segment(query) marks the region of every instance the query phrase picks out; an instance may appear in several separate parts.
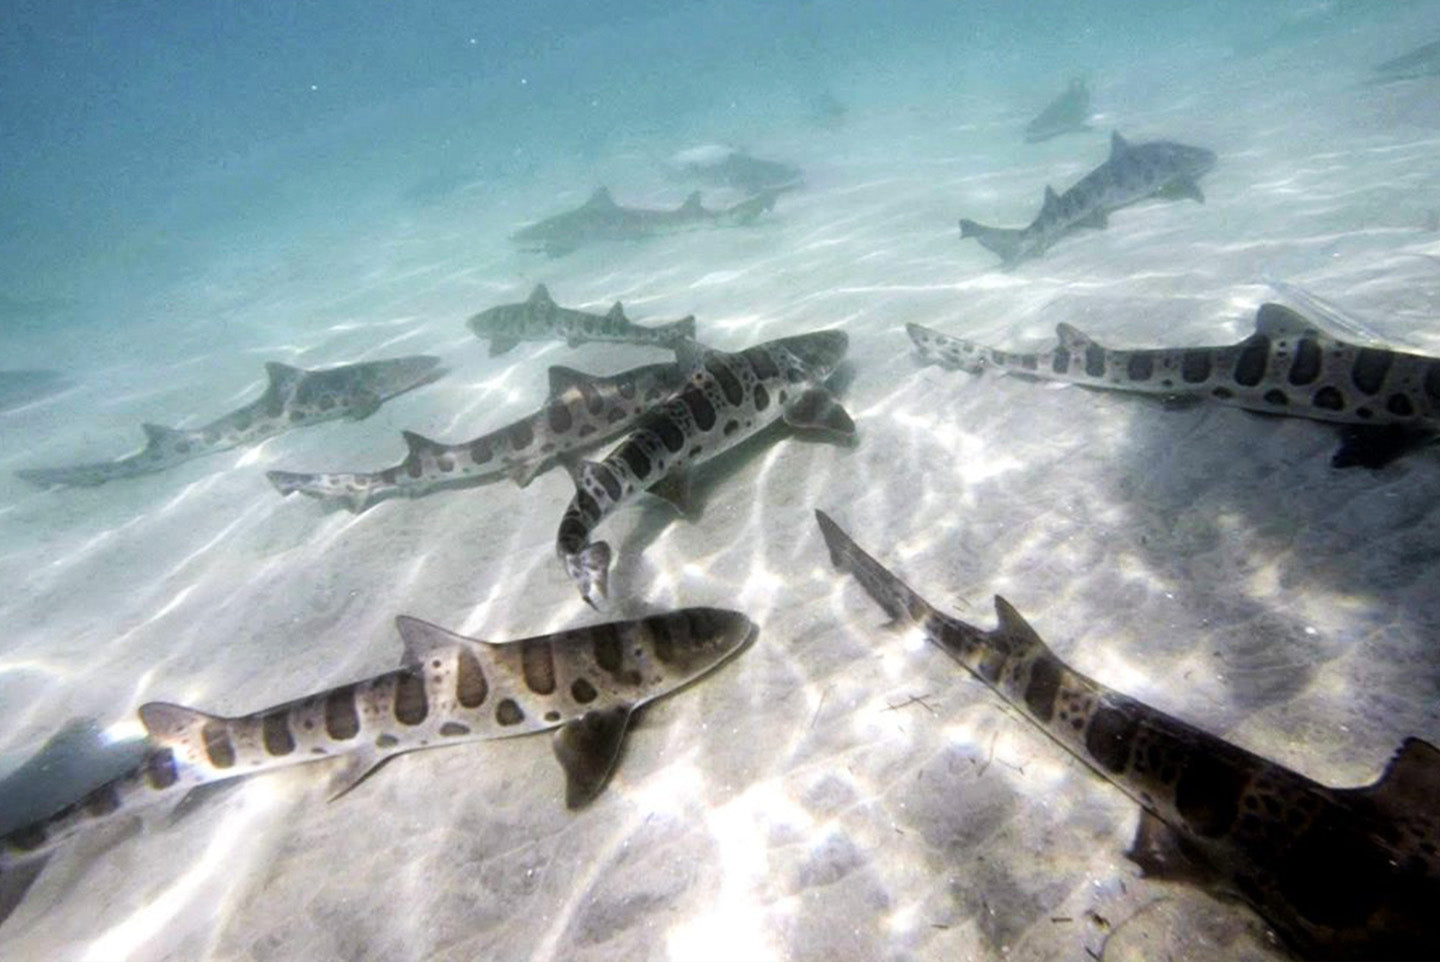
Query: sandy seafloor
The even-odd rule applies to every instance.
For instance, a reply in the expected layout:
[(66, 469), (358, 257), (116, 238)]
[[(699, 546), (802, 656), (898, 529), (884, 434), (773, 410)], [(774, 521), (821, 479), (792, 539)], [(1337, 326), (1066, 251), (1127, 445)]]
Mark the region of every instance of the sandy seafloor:
[[(544, 736), (404, 756), (339, 802), (326, 804), (323, 764), (249, 779), (178, 819), (85, 837), (58, 854), (0, 933), (0, 957), (18, 959), (1080, 959), (1263, 959), (1275, 954), (1254, 916), (1187, 887), (1143, 880), (1124, 858), (1137, 808), (918, 639), (881, 632), (878, 608), (830, 569), (811, 514), (819, 506), (938, 605), (991, 626), (991, 594), (1009, 597), (1065, 660), (1105, 682), (1330, 785), (1371, 781), (1405, 735), (1439, 739), (1440, 457), (1424, 450), (1378, 472), (1331, 470), (1335, 432), (1318, 424), (919, 367), (902, 328), (911, 321), (999, 345), (1043, 347), (1062, 320), (1118, 346), (1213, 344), (1243, 338), (1272, 275), (1342, 304), (1383, 332), (1439, 354), (1440, 79), (1362, 87), (1363, 68), (1440, 33), (1437, 14), (1410, 8), (1405, 21), (1238, 60), (1205, 46), (1155, 50), (1093, 73), (1098, 130), (1027, 147), (1017, 130), (1061, 78), (1001, 99), (914, 76), (907, 102), (857, 80), (843, 129), (774, 125), (748, 145), (806, 168), (808, 184), (758, 227), (591, 248), (556, 261), (513, 252), (504, 237), (527, 219), (578, 203), (602, 181), (627, 203), (673, 204), (684, 194), (648, 158), (689, 144), (675, 139), (542, 168), (521, 182), (465, 185), (426, 205), (400, 200), (349, 223), (245, 238), (183, 285), (154, 292), (149, 316), (93, 326), (66, 346), (75, 389), (0, 417), (0, 751), (22, 757), (72, 716), (120, 725), (151, 698), (235, 715), (394, 667), (400, 612), (498, 641), (595, 621), (554, 560), (553, 533), (572, 488), (565, 474), (384, 503), (358, 517), (270, 489), (264, 469), (380, 468), (401, 458), (400, 428), (457, 441), (501, 425), (538, 405), (549, 363), (607, 372), (664, 357), (643, 347), (527, 345), (494, 360), (462, 325), (466, 315), (546, 282), (560, 303), (600, 310), (619, 297), (640, 322), (696, 313), (704, 340), (723, 349), (830, 325), (850, 332), (853, 375), (844, 395), (862, 436), (853, 450), (781, 436), (714, 465), (702, 518), (686, 524), (657, 504), (626, 508), (600, 530), (619, 551), (610, 616), (701, 604), (738, 607), (762, 626), (756, 645), (711, 678), (647, 710), (606, 793), (571, 815)], [(136, 446), (141, 421), (200, 423), (256, 396), (263, 360), (317, 364), (424, 351), (442, 356), (450, 374), (358, 423), (332, 423), (103, 488), (40, 492), (15, 479), (13, 468), (120, 455)], [(1111, 124), (1135, 140), (1167, 138), (1215, 148), (1221, 161), (1203, 183), (1209, 202), (1144, 204), (1009, 274), (954, 229), (956, 216), (1020, 225), (1033, 215), (1047, 181), (1063, 188), (1104, 158)], [(7, 362), (54, 367), (55, 345), (36, 332), (16, 339)]]

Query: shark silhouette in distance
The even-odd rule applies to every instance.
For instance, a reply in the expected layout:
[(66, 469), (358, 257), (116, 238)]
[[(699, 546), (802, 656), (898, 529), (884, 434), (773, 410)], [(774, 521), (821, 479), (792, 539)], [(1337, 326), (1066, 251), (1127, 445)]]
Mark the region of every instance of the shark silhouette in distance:
[(140, 706), (139, 715), (149, 735), (149, 748), (136, 766), (40, 819), (0, 837), (0, 884), (14, 877), (18, 887), (27, 886), (57, 847), (83, 831), (180, 800), (201, 786), (296, 765), (332, 760), (331, 797), (343, 795), (396, 756), (413, 751), (551, 731), (553, 752), (566, 778), (565, 804), (573, 810), (592, 802), (609, 780), (636, 708), (692, 684), (742, 651), (755, 638), (756, 626), (739, 612), (710, 608), (690, 608), (638, 619), (595, 625), (511, 642), (493, 643), (461, 636), (410, 617), (396, 619), (405, 647), (401, 668), (242, 716), (221, 716), (158, 701)]
[(1405, 54), (1377, 65), (1373, 70), (1370, 80), (1372, 84), (1381, 84), (1440, 75), (1440, 39), (1423, 45)]
[(96, 486), (109, 481), (157, 472), (205, 455), (237, 447), (250, 445), (292, 429), (342, 418), (361, 420), (373, 414), (386, 400), (440, 377), (438, 357), (411, 356), (307, 370), (275, 362), (266, 364), (268, 384), (261, 398), (196, 429), (176, 429), (148, 423), (141, 426), (148, 440), (144, 449), (118, 459), (61, 467), (17, 470), (18, 477), (41, 486)]
[(1006, 269), (1042, 254), (1057, 242), (1082, 229), (1104, 229), (1112, 212), (1150, 198), (1189, 199), (1203, 203), (1204, 198), (1197, 181), (1215, 165), (1216, 155), (1207, 149), (1163, 141), (1131, 144), (1114, 132), (1108, 159), (1061, 195), (1047, 185), (1041, 211), (1027, 227), (1015, 229), (990, 227), (965, 218), (960, 221), (961, 238), (975, 238), (981, 245), (1001, 257)]
[(506, 353), (523, 341), (564, 340), (571, 348), (588, 343), (619, 343), (648, 345), (672, 349), (680, 342), (694, 339), (696, 333), (695, 318), (691, 315), (676, 321), (652, 326), (636, 325), (627, 318), (622, 305), (618, 300), (606, 314), (596, 314), (560, 306), (554, 301), (545, 285), (537, 284), (527, 299), (520, 302), (495, 306), (472, 316), (466, 324), (476, 336), (488, 340), (490, 357)]
[(1074, 78), (1069, 86), (1028, 123), (1025, 129), (1025, 141), (1031, 143), (1041, 142), (1063, 134), (1090, 130), (1091, 102), (1089, 90), (1083, 78)]
[(623, 207), (615, 202), (608, 189), (600, 187), (581, 207), (544, 219), (512, 234), (512, 240), (523, 249), (542, 252), (554, 257), (563, 256), (589, 244), (612, 241), (633, 241), (703, 226), (729, 227), (750, 225), (763, 214), (773, 209), (780, 189), (769, 189), (724, 209), (710, 210), (702, 205), (700, 191), (694, 191), (679, 207), (670, 210)]
[(995, 597), (999, 625), (988, 632), (940, 611), (864, 551), (823, 512), (815, 512), (834, 567), (853, 576), (898, 628), (916, 628), (1065, 750), (1135, 801), (1142, 810), (1135, 841), (1127, 855), (1150, 875), (1198, 884), (1212, 891), (1242, 899), (1304, 958), (1436, 959), (1440, 953), (1440, 749), (1418, 738), (1407, 738), (1374, 784), (1344, 789), (1328, 787), (1116, 691), (1066, 666), (1008, 601)]
[(671, 160), (671, 165), (677, 174), (717, 187), (723, 187), (758, 195), (767, 190), (789, 189), (798, 186), (804, 177), (802, 171), (791, 165), (776, 161), (755, 157), (747, 152), (720, 145), (705, 145), (678, 152)]
[(1026, 353), (998, 350), (911, 324), (906, 329), (923, 359), (976, 374), (988, 368), (1028, 378), (1068, 382), (1094, 388), (1155, 395), (1180, 400), (1207, 400), (1264, 414), (1299, 417), (1341, 425), (1342, 444), (1331, 461), (1335, 467), (1380, 467), (1440, 431), (1440, 358), (1351, 343), (1323, 331), (1300, 314), (1277, 304), (1267, 303), (1258, 308), (1254, 333), (1240, 343), (1215, 347), (1108, 349), (1068, 324), (1058, 325), (1058, 345), (1047, 352)]

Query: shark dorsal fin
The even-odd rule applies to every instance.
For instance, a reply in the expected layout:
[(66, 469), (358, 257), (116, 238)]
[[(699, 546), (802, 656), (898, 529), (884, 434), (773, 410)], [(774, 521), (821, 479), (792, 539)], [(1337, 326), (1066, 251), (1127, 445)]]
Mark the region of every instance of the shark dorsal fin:
[(597, 188), (592, 194), (585, 204), (586, 208), (606, 209), (617, 207), (607, 187), (602, 186)]
[(1261, 305), (1256, 314), (1255, 332), (1271, 338), (1288, 337), (1297, 337), (1316, 332), (1316, 326), (1301, 314), (1287, 307), (1270, 302)]
[(611, 708), (591, 711), (559, 728), (554, 737), (552, 745), (555, 755), (566, 775), (566, 804), (569, 809), (577, 809), (591, 801), (604, 786), (613, 770), (633, 709), (631, 705), (619, 705)]
[(1089, 347), (1097, 345), (1095, 341), (1077, 328), (1065, 322), (1057, 324), (1056, 333), (1061, 347), (1069, 351), (1083, 351)]
[(680, 206), (679, 211), (686, 213), (699, 213), (703, 211), (701, 200), (701, 192), (697, 190), (691, 193)]
[(140, 719), (150, 738), (161, 745), (172, 745), (185, 738), (187, 734), (211, 722), (224, 721), (221, 717), (170, 703), (152, 702), (141, 705), (139, 709)]
[(593, 380), (591, 376), (569, 367), (559, 365), (555, 365), (548, 368), (549, 397), (556, 398), (567, 390), (578, 387)]
[(1052, 186), (1048, 185), (1045, 188), (1043, 204), (1042, 203), (1041, 215), (1044, 216), (1053, 213), (1058, 206), (1059, 202), (1059, 198)]
[(279, 362), (270, 361), (265, 364), (270, 390), (281, 393), (286, 393), (307, 373), (302, 369)]
[(617, 300), (606, 315), (607, 320), (618, 321), (628, 321), (621, 302)]
[(164, 446), (167, 442), (177, 442), (188, 439), (188, 435), (183, 431), (152, 423), (147, 422), (140, 425), (147, 441), (147, 446), (154, 447)]
[(1440, 792), (1440, 748), (1418, 737), (1411, 737), (1406, 739), (1387, 765), (1380, 778), (1373, 784), (1354, 790), (1372, 799), (1379, 806), (1388, 811), (1431, 807)]
[(554, 304), (547, 288), (543, 283), (539, 283), (535, 287), (527, 299), (526, 303), (534, 305), (543, 304)]
[(1110, 159), (1113, 160), (1122, 156), (1129, 150), (1129, 144), (1117, 131), (1113, 131), (1112, 134)]
[(416, 456), (439, 449), (446, 448), (443, 444), (418, 433), (402, 429), (402, 435), (410, 455)]
[(999, 595), (995, 595), (994, 601), (998, 622), (996, 633), (1027, 647), (1037, 645), (1045, 648), (1045, 643), (1033, 628), (1008, 601)]
[(457, 646), (474, 650), (485, 645), (481, 640), (457, 634), (441, 627), (413, 617), (401, 615), (396, 618), (396, 626), (404, 646), (401, 667), (418, 667), (436, 654), (449, 652)]

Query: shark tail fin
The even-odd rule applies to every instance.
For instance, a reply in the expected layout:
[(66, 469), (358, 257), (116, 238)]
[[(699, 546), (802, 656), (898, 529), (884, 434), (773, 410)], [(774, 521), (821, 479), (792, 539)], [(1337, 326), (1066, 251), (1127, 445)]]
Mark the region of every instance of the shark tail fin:
[(659, 326), (655, 329), (665, 335), (667, 339), (678, 341), (694, 341), (696, 336), (696, 320), (694, 315), (689, 315), (681, 319), (667, 324)]
[(968, 219), (962, 219), (959, 223), (962, 239), (974, 238), (984, 247), (999, 256), (1007, 263), (1011, 263), (1019, 259), (1024, 230), (989, 227)]
[(912, 589), (862, 549), (824, 512), (816, 510), (816, 517), (833, 565), (838, 569), (852, 575), (872, 598), (890, 617), (892, 626), (900, 627), (921, 623), (934, 613), (933, 607)]

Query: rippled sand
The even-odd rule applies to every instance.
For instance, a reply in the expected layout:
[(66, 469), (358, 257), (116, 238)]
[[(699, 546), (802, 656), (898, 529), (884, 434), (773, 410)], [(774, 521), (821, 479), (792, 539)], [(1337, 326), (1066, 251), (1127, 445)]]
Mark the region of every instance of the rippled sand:
[[(558, 470), (520, 491), (507, 483), (382, 504), (358, 517), (270, 489), (265, 469), (379, 468), (403, 457), (402, 427), (448, 441), (477, 435), (535, 408), (549, 363), (609, 372), (664, 356), (647, 348), (527, 346), (493, 360), (462, 326), (467, 314), (546, 282), (560, 303), (599, 309), (621, 297), (639, 322), (696, 313), (704, 339), (722, 349), (829, 325), (851, 333), (853, 374), (844, 398), (863, 436), (853, 451), (779, 435), (712, 466), (701, 520), (678, 522), (658, 503), (624, 510), (601, 529), (618, 551), (612, 616), (699, 603), (741, 608), (763, 627), (757, 645), (710, 679), (648, 709), (606, 794), (579, 815), (563, 810), (561, 775), (542, 736), (408, 755), (333, 805), (316, 766), (250, 779), (177, 819), (87, 838), (60, 853), (0, 934), (7, 957), (115, 959), (1048, 959), (1106, 950), (1106, 958), (1271, 958), (1254, 918), (1191, 889), (1142, 880), (1124, 859), (1136, 808), (919, 640), (880, 631), (881, 613), (830, 569), (810, 512), (820, 506), (937, 604), (989, 627), (991, 594), (1003, 592), (1070, 663), (1106, 682), (1329, 784), (1368, 782), (1406, 734), (1440, 739), (1435, 636), (1440, 616), (1440, 462), (1430, 450), (1376, 473), (1328, 468), (1335, 432), (1320, 425), (918, 367), (902, 328), (910, 321), (1000, 345), (1042, 347), (1062, 320), (1116, 345), (1214, 344), (1244, 337), (1271, 275), (1343, 304), (1383, 331), (1440, 354), (1438, 80), (1360, 87), (1361, 68), (1420, 41), (1399, 27), (1234, 61), (1208, 49), (1098, 70), (1091, 84), (1103, 116), (1095, 133), (1023, 145), (1026, 105), (967, 91), (883, 113), (861, 83), (846, 130), (776, 132), (751, 146), (806, 167), (810, 183), (754, 230), (698, 233), (544, 260), (511, 253), (501, 239), (522, 220), (581, 200), (602, 180), (628, 203), (672, 204), (684, 192), (632, 157), (607, 158), (598, 171), (554, 168), (506, 193), (460, 189), (448, 203), (395, 211), (358, 236), (250, 250), (155, 298), (155, 314), (23, 343), (18, 365), (77, 358), (74, 390), (0, 415), (0, 751), (24, 754), (75, 715), (123, 726), (148, 698), (237, 714), (394, 667), (399, 612), (498, 641), (594, 620), (553, 558), (553, 533), (572, 487)], [(306, 365), (420, 352), (441, 355), (452, 373), (360, 422), (325, 425), (102, 489), (35, 492), (13, 477), (14, 468), (123, 454), (139, 443), (140, 421), (197, 424), (255, 396), (268, 358)], [(1111, 123), (1133, 140), (1168, 138), (1215, 148), (1221, 162), (1202, 183), (1209, 202), (1143, 204), (1009, 274), (954, 228), (957, 216), (1016, 226), (1032, 217), (1047, 181), (1062, 189), (1104, 158)]]

